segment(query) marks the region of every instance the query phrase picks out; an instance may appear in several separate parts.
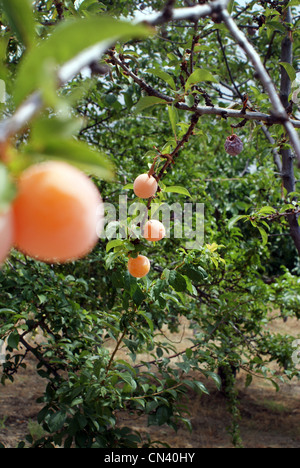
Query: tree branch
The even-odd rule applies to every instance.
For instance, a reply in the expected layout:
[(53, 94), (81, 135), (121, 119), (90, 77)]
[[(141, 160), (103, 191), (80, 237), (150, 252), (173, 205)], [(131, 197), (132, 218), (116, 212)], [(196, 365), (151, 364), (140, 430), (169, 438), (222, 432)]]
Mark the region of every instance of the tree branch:
[[(29, 124), (29, 123), (34, 117), (43, 107), (43, 100), (40, 92), (36, 91), (23, 102), (11, 117), (0, 122), (0, 143), (8, 140), (12, 136), (16, 134)], [(63, 65), (58, 71), (58, 76), (59, 86), (61, 86), (70, 80), (79, 73), (84, 67), (89, 66), (94, 60), (99, 60), (108, 49), (113, 46), (114, 42), (113, 38), (111, 41), (103, 41), (85, 50)]]
[[(197, 5), (190, 7), (188, 7), (173, 9), (170, 11), (171, 15), (167, 21), (180, 21), (184, 20), (191, 21), (196, 21), (203, 17), (210, 16), (215, 13), (219, 13), (223, 9), (227, 8), (230, 0), (216, 0), (209, 3), (202, 5)], [(164, 24), (166, 20), (165, 10), (159, 12), (155, 12), (151, 14), (143, 15), (139, 14), (134, 21), (136, 23), (142, 22), (146, 22), (153, 26)]]
[[(233, 36), (242, 47), (253, 62), (256, 70), (269, 95), (275, 111), (270, 115), (258, 112), (249, 112), (245, 114), (237, 110), (205, 106), (192, 108), (181, 102), (175, 104), (177, 108), (202, 115), (217, 115), (221, 117), (262, 121), (269, 125), (282, 123), (285, 127), (300, 163), (300, 144), (295, 128), (300, 128), (300, 120), (290, 120), (283, 107), (270, 78), (263, 66), (257, 53), (241, 31), (237, 27), (234, 21), (225, 9), (230, 0), (215, 0), (208, 4), (200, 5), (185, 8), (171, 9), (171, 17), (168, 21), (178, 21), (185, 20), (196, 21), (200, 18), (214, 14), (221, 15), (225, 23)], [(22, 130), (39, 111), (43, 105), (42, 97), (38, 91), (29, 97), (16, 111), (12, 117), (0, 122), (0, 143), (5, 141), (11, 136)], [(103, 41), (87, 49), (64, 65), (58, 71), (58, 77), (60, 86), (73, 78), (85, 67), (94, 61), (99, 60), (108, 49), (114, 45), (117, 38), (113, 38), (109, 41)], [(163, 11), (147, 15), (138, 15), (132, 23), (137, 23), (145, 21), (151, 25), (162, 24), (162, 20), (167, 21)], [(150, 95), (160, 95), (147, 86), (143, 88)], [(168, 96), (162, 95), (167, 102), (173, 104), (173, 99)], [(140, 79), (133, 74), (130, 74), (136, 82)], [(140, 80), (141, 87), (146, 85)]]
[(177, 157), (178, 153), (180, 150), (189, 139), (191, 135), (192, 135), (195, 128), (200, 117), (196, 114), (194, 114), (191, 119), (191, 123), (187, 131), (180, 141), (177, 144), (174, 150), (168, 155), (166, 163), (164, 165), (157, 176), (155, 177), (158, 182), (161, 180), (167, 170), (174, 161), (175, 157)]
[(48, 371), (53, 374), (56, 378), (60, 378), (60, 376), (57, 371), (55, 367), (55, 366), (50, 365), (43, 357), (41, 353), (37, 350), (38, 349), (33, 347), (24, 339), (23, 335), (20, 335), (19, 339), (21, 344), (24, 346), (27, 351), (27, 352), (31, 352), (38, 360), (43, 366), (45, 366)]
[(240, 31), (234, 20), (230, 15), (227, 10), (222, 9), (220, 15), (232, 36), (244, 51), (252, 63), (265, 89), (265, 91), (268, 95), (273, 108), (272, 114), (280, 121), (285, 128), (290, 140), (290, 142), (294, 149), (298, 160), (299, 168), (300, 166), (300, 142), (296, 130), (291, 122), (283, 104), (282, 104), (281, 100), (269, 75), (264, 67), (258, 54), (252, 45), (248, 41), (246, 37), (242, 31)]
[(64, 17), (64, 7), (62, 1), (58, 0), (54, 0), (54, 4), (57, 11), (58, 16), (59, 20), (62, 20)]
[(265, 135), (265, 136), (269, 142), (272, 146), (272, 150), (273, 158), (274, 162), (277, 167), (279, 173), (282, 174), (282, 162), (279, 154), (277, 150), (274, 146), (276, 142), (275, 141), (275, 140), (270, 133), (267, 127), (262, 123), (261, 126), (262, 130)]
[(124, 329), (124, 330), (118, 339), (116, 344), (115, 348), (112, 353), (108, 364), (105, 371), (105, 378), (106, 378), (114, 360), (116, 354), (120, 347), (125, 336), (127, 332), (127, 329)]
[[(267, 125), (280, 124), (283, 123), (273, 115), (254, 111), (250, 111), (244, 114), (242, 110), (237, 110), (229, 108), (202, 106), (189, 107), (188, 105), (181, 102), (177, 102), (169, 96), (155, 89), (144, 80), (131, 71), (129, 67), (112, 52), (110, 52), (111, 57), (107, 62), (120, 66), (125, 71), (126, 75), (130, 76), (148, 95), (157, 97), (166, 101), (167, 104), (175, 105), (176, 108), (195, 113), (199, 116), (206, 115), (213, 115), (225, 118), (230, 118), (244, 120), (244, 119), (265, 122)], [(300, 128), (300, 120), (291, 120), (292, 125), (296, 128)]]
[(244, 100), (243, 99), (242, 95), (237, 86), (234, 79), (228, 62), (226, 53), (225, 48), (222, 41), (221, 35), (219, 30), (217, 30), (217, 35), (218, 41), (220, 45), (221, 49), (229, 76), (235, 91), (237, 96), (242, 100)]
[[(283, 184), (288, 194), (293, 192), (296, 190), (292, 151), (290, 149), (282, 148), (280, 152), (282, 157), (282, 176)], [(281, 66), (281, 74), (280, 97), (283, 107), (287, 108), (289, 104), (289, 95), (291, 91), (291, 81), (285, 69)], [(289, 32), (286, 35), (283, 39), (281, 45), (281, 61), (292, 65), (293, 57), (293, 46)], [(299, 214), (295, 214), (288, 217), (288, 221), (290, 229), (290, 233), (299, 254), (300, 256), (300, 227), (298, 221)], [(291, 9), (288, 7), (285, 22), (290, 23), (292, 22)]]

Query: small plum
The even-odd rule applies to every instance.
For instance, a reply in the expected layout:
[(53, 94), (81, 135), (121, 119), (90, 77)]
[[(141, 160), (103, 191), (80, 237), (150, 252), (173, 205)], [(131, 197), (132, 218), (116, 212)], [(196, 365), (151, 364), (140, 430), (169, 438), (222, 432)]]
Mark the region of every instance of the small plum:
[(135, 195), (139, 198), (146, 199), (150, 198), (154, 196), (157, 190), (158, 186), (158, 184), (155, 178), (151, 175), (150, 176), (146, 173), (147, 174), (142, 174), (135, 179), (133, 188)]
[(130, 257), (128, 263), (128, 270), (131, 275), (132, 276), (136, 278), (141, 278), (145, 276), (149, 273), (150, 269), (150, 263), (149, 259), (145, 256), (139, 254), (136, 258)]
[(240, 139), (236, 134), (233, 134), (228, 137), (227, 138), (224, 145), (225, 149), (226, 152), (232, 156), (236, 156), (241, 153), (241, 152), (243, 149), (243, 143)]
[(150, 220), (145, 224), (144, 231), (144, 238), (149, 241), (152, 242), (159, 241), (165, 237), (166, 233), (164, 225), (159, 221), (157, 220)]
[(103, 205), (101, 197), (96, 187), (90, 178), (78, 169), (66, 163), (59, 161), (48, 161), (28, 167), (21, 175), (18, 182), (18, 194), (13, 203), (13, 209), (15, 228), (15, 245), (18, 250), (38, 260), (51, 263), (65, 263), (82, 258), (92, 250), (99, 239), (97, 233), (99, 222), (99, 206)]

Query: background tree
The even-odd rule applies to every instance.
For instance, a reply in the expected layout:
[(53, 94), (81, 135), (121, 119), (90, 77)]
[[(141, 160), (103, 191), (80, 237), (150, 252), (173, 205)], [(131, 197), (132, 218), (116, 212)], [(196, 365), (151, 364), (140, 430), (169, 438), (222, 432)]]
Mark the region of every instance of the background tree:
[[(143, 201), (148, 210), (161, 203), (203, 202), (205, 206), (205, 244), (198, 249), (185, 249), (184, 239), (166, 238), (153, 246), (142, 238), (112, 239), (114, 226), (106, 227), (106, 235), (86, 258), (66, 265), (41, 263), (14, 250), (0, 271), (0, 337), (8, 343), (1, 381), (12, 380), (20, 367), (25, 367), (28, 354), (36, 356), (38, 374), (45, 378), (45, 391), (40, 400), (44, 405), (37, 419), (46, 433), (37, 441), (28, 436), (19, 446), (44, 447), (127, 447), (153, 444), (119, 423), (118, 415), (123, 410), (139, 415), (147, 414), (150, 426), (167, 424), (175, 429), (183, 422), (192, 429), (184, 404), (187, 391), (206, 392), (205, 381), (211, 378), (225, 395), (232, 418), (232, 444), (242, 446), (238, 425), (240, 416), (234, 375), (241, 369), (247, 372), (246, 385), (251, 385), (252, 375), (261, 375), (278, 387), (278, 376), (270, 364), (276, 361), (282, 372), (279, 379), (300, 377), (292, 357), (294, 336), (273, 335), (268, 328), (276, 309), (283, 319), (299, 316), (299, 209), (296, 186), (299, 175), (298, 107), (292, 93), (299, 61), (298, 9), (295, 2), (189, 2), (141, 2), (47, 1), (25, 2), (1, 0), (1, 78), (7, 84), (7, 101), (2, 104), (1, 141), (1, 208), (12, 203), (15, 196), (14, 179), (29, 165), (47, 159), (64, 159), (86, 171), (98, 187), (104, 200), (118, 207), (120, 195), (127, 194), (129, 206), (136, 202), (132, 183), (138, 175), (151, 169), (160, 187), (156, 198)], [(194, 332), (190, 347), (179, 353), (161, 331), (166, 324), (170, 332), (178, 330), (180, 317), (185, 317)], [(147, 254), (152, 265), (149, 275), (139, 281), (127, 272), (128, 255)], [(225, 152), (225, 139), (235, 132), (245, 147), (237, 157)], [(120, 348), (126, 353), (126, 361), (118, 357)], [(37, 332), (45, 337), (42, 343), (34, 338)], [(112, 351), (106, 345), (111, 338), (115, 342)], [(138, 358), (145, 353), (150, 357), (145, 363)], [(134, 221), (136, 212), (127, 221)]]

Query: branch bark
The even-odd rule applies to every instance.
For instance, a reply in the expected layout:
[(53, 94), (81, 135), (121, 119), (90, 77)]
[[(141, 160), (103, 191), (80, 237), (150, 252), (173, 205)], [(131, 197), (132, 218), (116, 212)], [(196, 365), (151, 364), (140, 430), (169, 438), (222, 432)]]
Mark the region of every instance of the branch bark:
[(276, 142), (275, 141), (275, 140), (270, 133), (267, 127), (262, 123), (261, 126), (263, 132), (265, 136), (269, 142), (273, 147), (272, 150), (273, 158), (274, 162), (277, 167), (279, 173), (282, 174), (282, 161), (280, 155), (277, 150), (274, 146)]
[(201, 5), (197, 5), (190, 7), (179, 8), (175, 9), (169, 10), (168, 19), (166, 17), (165, 10), (159, 12), (155, 12), (151, 14), (143, 15), (138, 15), (134, 21), (135, 23), (144, 22), (154, 26), (163, 24), (167, 21), (196, 21), (203, 17), (210, 16), (214, 14), (214, 13), (218, 14), (222, 9), (226, 9), (228, 5), (230, 0), (215, 0), (207, 4)]
[[(1, 121), (0, 124), (0, 143), (7, 141), (12, 136), (16, 134), (29, 124), (29, 123), (34, 117), (43, 108), (43, 100), (40, 92), (36, 91), (23, 102), (11, 117)], [(114, 42), (113, 39), (110, 41), (103, 41), (91, 47), (79, 54), (69, 61), (64, 64), (58, 71), (58, 76), (59, 86), (62, 86), (78, 74), (84, 67), (89, 66), (94, 60), (99, 60), (108, 49), (113, 46)]]
[[(294, 168), (294, 158), (291, 149), (282, 148), (280, 152), (282, 159), (282, 176), (283, 184), (288, 194), (296, 191)], [(283, 107), (287, 108), (289, 104), (289, 97), (291, 90), (291, 81), (285, 69), (281, 66), (281, 74), (280, 97)], [(288, 217), (288, 221), (290, 230), (290, 234), (293, 240), (299, 254), (300, 256), (300, 228), (298, 220), (299, 214), (295, 214)], [(286, 62), (292, 65), (293, 57), (293, 46), (289, 32), (283, 39), (281, 45), (281, 61)], [(290, 23), (292, 22), (291, 9), (288, 8), (285, 22)]]
[(58, 0), (54, 0), (54, 4), (57, 11), (58, 16), (59, 20), (62, 20), (64, 17), (64, 7), (62, 1)]

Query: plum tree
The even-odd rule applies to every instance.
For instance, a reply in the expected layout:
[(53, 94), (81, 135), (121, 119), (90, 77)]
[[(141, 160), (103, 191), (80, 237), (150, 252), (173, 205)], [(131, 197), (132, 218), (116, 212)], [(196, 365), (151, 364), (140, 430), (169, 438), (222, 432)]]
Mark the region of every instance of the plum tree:
[[(41, 437), (26, 436), (23, 446), (45, 447), (113, 448), (151, 446), (152, 442), (133, 429), (132, 417), (160, 427), (166, 424), (176, 430), (184, 425), (192, 429), (187, 403), (207, 391), (206, 382), (223, 388), (232, 420), (229, 431), (233, 445), (239, 445), (238, 421), (240, 416), (234, 375), (242, 369), (247, 387), (255, 375), (277, 385), (300, 374), (292, 360), (294, 336), (273, 332), (281, 320), (300, 319), (299, 273), (300, 235), (297, 183), (300, 175), (295, 159), (300, 160), (298, 131), (300, 127), (297, 91), (291, 85), (299, 71), (299, 8), (296, 1), (198, 1), (175, 0), (49, 1), (0, 0), (1, 39), (0, 70), (0, 144), (11, 145), (9, 157), (0, 149), (0, 159), (16, 178), (25, 167), (47, 159), (64, 160), (86, 169), (110, 209), (114, 220), (105, 231), (107, 238), (97, 241), (89, 228), (95, 223), (93, 211), (98, 199), (96, 192), (60, 170), (43, 185), (39, 175), (30, 184), (25, 173), (26, 197), (20, 189), (13, 214), (20, 214), (18, 233), (19, 252), (12, 248), (11, 257), (0, 268), (0, 339), (8, 342), (8, 352), (2, 367), (1, 381), (12, 380), (32, 353), (37, 363), (37, 372), (45, 381), (38, 420), (44, 431)], [(165, 203), (170, 209), (170, 231), (177, 235), (157, 244), (146, 257), (137, 254), (163, 233), (126, 237), (128, 223), (137, 214), (136, 196), (144, 221)], [(186, 202), (205, 204), (205, 243), (185, 243), (190, 232), (201, 228), (197, 211)], [(3, 182), (0, 165), (0, 210), (12, 202)], [(180, 350), (170, 335), (180, 329), (183, 319), (189, 340), (182, 336)], [(1, 261), (8, 254), (11, 237), (0, 233)], [(124, 181), (133, 181), (140, 174), (126, 196), (131, 215), (123, 211)], [(115, 165), (114, 178), (108, 176), (107, 158)], [(239, 136), (231, 135), (224, 146), (224, 139), (235, 127)], [(35, 331), (41, 331), (45, 338), (41, 341), (35, 338)], [(2, 223), (7, 233), (11, 232), (8, 224)], [(162, 431), (153, 444), (164, 438)], [(142, 174), (145, 162), (149, 174)], [(129, 428), (123, 425), (127, 414)], [(48, 264), (49, 259), (63, 263)]]

